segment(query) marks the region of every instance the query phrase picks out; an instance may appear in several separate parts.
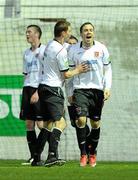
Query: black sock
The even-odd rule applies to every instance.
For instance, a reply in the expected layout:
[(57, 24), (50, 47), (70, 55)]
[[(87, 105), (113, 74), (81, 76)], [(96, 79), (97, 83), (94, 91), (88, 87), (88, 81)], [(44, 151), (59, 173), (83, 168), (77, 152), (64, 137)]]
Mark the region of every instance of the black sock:
[(36, 145), (37, 139), (36, 138), (36, 134), (35, 130), (31, 130), (33, 131), (27, 131), (26, 134), (27, 132), (26, 136), (29, 149), (31, 157), (32, 158), (34, 158), (34, 154), (36, 151)]
[(60, 137), (62, 133), (62, 131), (56, 128), (55, 127), (51, 133), (49, 147), (49, 151), (50, 155), (52, 153), (56, 158), (57, 156), (58, 146), (59, 140), (60, 142)]
[(92, 128), (90, 135), (90, 146), (91, 146), (90, 150), (90, 154), (92, 154), (92, 155), (97, 153), (97, 148), (100, 136), (100, 127), (96, 129), (94, 128)]
[(90, 153), (89, 145), (90, 143), (90, 129), (88, 125), (86, 123), (85, 129), (86, 127), (86, 154), (89, 155)]
[(49, 137), (50, 131), (48, 129), (44, 128), (42, 128), (38, 136), (37, 141), (37, 147), (35, 155), (35, 159), (36, 161), (40, 161), (40, 156), (44, 149), (45, 144)]
[(86, 144), (86, 128), (84, 127), (82, 128), (76, 127), (76, 133), (79, 147), (81, 154), (82, 155), (86, 155), (86, 148), (85, 150), (86, 146), (85, 148)]
[(68, 110), (69, 116), (71, 123), (72, 126), (75, 127), (76, 127), (76, 122), (75, 124), (76, 118), (77, 120), (75, 106), (74, 105), (70, 105), (69, 107), (68, 105)]

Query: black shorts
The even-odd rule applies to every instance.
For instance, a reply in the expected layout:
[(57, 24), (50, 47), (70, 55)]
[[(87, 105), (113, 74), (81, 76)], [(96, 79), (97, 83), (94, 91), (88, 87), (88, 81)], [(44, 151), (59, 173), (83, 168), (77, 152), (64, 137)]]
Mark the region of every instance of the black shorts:
[(78, 89), (74, 90), (74, 104), (76, 108), (76, 113), (78, 117), (85, 116), (86, 116), (93, 120), (97, 121), (101, 119), (101, 115), (104, 102), (104, 94), (102, 90), (94, 89)]
[(61, 117), (64, 117), (64, 97), (62, 89), (58, 87), (51, 87), (46, 85), (40, 84), (38, 90), (40, 100), (42, 115), (44, 119), (44, 121), (47, 121), (52, 120), (53, 122), (57, 121), (61, 119)]
[(29, 87), (23, 87), (22, 96), (21, 106), (20, 117), (18, 117), (22, 120), (34, 120), (34, 121), (38, 120), (38, 121), (43, 119), (42, 116), (40, 109), (40, 101), (36, 102), (38, 103), (31, 104), (30, 101), (31, 97), (34, 93), (36, 90), (36, 88), (31, 87), (27, 86)]

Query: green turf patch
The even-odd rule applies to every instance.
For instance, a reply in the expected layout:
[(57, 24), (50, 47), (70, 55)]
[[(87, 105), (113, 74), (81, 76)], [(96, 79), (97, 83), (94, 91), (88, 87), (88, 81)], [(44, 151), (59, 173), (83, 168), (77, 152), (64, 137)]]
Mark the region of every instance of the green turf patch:
[(132, 163), (116, 162), (98, 162), (96, 167), (92, 168), (88, 166), (84, 167), (79, 167), (79, 163), (76, 161), (69, 161), (63, 166), (54, 166), (49, 168), (45, 167), (40, 167), (22, 166), (20, 162), (24, 162), (20, 160), (19, 161), (15, 160), (1, 160), (0, 163), (0, 180), (52, 180), (64, 180), (62, 179), (69, 180), (137, 180), (138, 178), (138, 163)]

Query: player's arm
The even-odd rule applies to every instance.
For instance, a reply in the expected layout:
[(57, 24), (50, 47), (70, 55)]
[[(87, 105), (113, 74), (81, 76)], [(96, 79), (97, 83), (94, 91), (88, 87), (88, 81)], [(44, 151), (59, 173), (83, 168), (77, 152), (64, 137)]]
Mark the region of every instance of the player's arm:
[(76, 67), (75, 64), (73, 69), (70, 69), (69, 64), (69, 57), (67, 55), (66, 51), (63, 51), (64, 52), (62, 53), (61, 53), (62, 51), (60, 51), (60, 52), (57, 56), (58, 64), (60, 71), (63, 72), (63, 75), (65, 79), (71, 78), (72, 77), (81, 73), (84, 73), (88, 71), (89, 69), (88, 65), (84, 63), (80, 64), (79, 63)]
[(104, 77), (104, 100), (106, 100), (110, 97), (111, 93), (112, 78), (112, 73), (111, 62), (109, 57), (109, 53), (106, 47), (104, 46), (103, 45), (103, 50), (104, 54), (103, 59), (103, 63)]
[(85, 73), (85, 72), (89, 71), (89, 68), (87, 64), (84, 63), (82, 64), (77, 65), (74, 69), (66, 71), (62, 74), (64, 74), (64, 78), (67, 79), (72, 77), (81, 73)]
[(109, 62), (109, 64), (104, 65), (104, 81), (105, 79), (104, 88), (104, 100), (106, 100), (110, 97), (111, 93), (110, 91), (112, 83), (112, 73), (111, 62)]

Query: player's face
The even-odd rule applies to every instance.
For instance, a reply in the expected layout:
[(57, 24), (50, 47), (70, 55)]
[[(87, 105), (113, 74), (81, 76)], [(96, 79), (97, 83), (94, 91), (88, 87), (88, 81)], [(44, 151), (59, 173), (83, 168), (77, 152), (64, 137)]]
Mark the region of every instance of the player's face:
[(67, 31), (65, 33), (64, 39), (66, 43), (68, 41), (71, 35), (71, 27), (69, 26)]
[(94, 27), (92, 25), (88, 24), (84, 26), (82, 30), (81, 35), (83, 43), (84, 46), (88, 47), (92, 45), (93, 44), (94, 36)]
[(72, 44), (76, 44), (77, 43), (76, 39), (72, 39), (74, 38), (70, 39), (67, 41), (67, 42), (72, 45)]
[(38, 38), (38, 34), (33, 27), (31, 27), (27, 29), (26, 32), (26, 38), (28, 43), (32, 43), (36, 41), (35, 40)]

